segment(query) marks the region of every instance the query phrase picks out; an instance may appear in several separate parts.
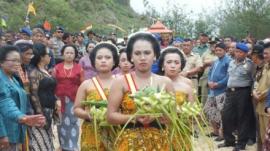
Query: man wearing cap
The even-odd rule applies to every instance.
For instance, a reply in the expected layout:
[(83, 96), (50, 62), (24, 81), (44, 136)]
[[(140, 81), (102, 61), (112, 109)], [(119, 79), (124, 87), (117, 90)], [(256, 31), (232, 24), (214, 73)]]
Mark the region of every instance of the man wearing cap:
[(182, 45), (184, 54), (186, 59), (186, 64), (183, 70), (180, 74), (183, 76), (188, 78), (192, 80), (194, 88), (197, 94), (198, 90), (198, 74), (201, 70), (202, 64), (201, 57), (197, 54), (193, 52), (192, 51), (192, 41), (189, 39), (184, 39), (184, 41)]
[(57, 61), (60, 57), (61, 59), (61, 52), (60, 52), (63, 46), (64, 46), (64, 41), (63, 43), (62, 38), (64, 33), (64, 29), (62, 27), (58, 26), (57, 25), (53, 38), (50, 39), (51, 47), (52, 51), (53, 49), (54, 55)]
[(20, 31), (21, 36), (23, 40), (30, 40), (31, 38), (32, 33), (31, 29), (30, 29), (27, 27), (23, 27)]
[(176, 37), (173, 42), (173, 46), (179, 48), (177, 49), (182, 50), (181, 44), (183, 43), (183, 39), (182, 39), (178, 37)]
[(208, 91), (207, 81), (209, 69), (214, 61), (218, 58), (215, 54), (215, 50), (216, 44), (219, 40), (218, 38), (214, 37), (212, 37), (209, 42), (210, 46), (210, 49), (203, 53), (202, 58), (201, 56), (203, 65), (201, 69), (203, 72), (203, 73), (199, 80), (199, 87), (201, 87), (201, 101), (203, 105), (204, 105), (207, 99)]
[[(259, 141), (258, 145), (262, 146), (261, 145), (261, 144), (264, 140), (267, 126), (268, 126), (269, 119), (269, 115), (266, 113), (265, 112), (265, 104), (267, 93), (269, 89), (270, 85), (270, 43), (266, 43), (264, 49), (261, 45), (262, 48), (257, 48), (255, 47), (259, 47), (255, 45), (252, 55), (252, 56), (256, 55), (253, 53), (256, 53), (262, 59), (264, 59), (265, 63), (265, 65), (259, 65), (264, 67), (261, 73), (259, 72), (256, 77), (256, 81), (254, 85), (253, 96), (253, 97), (256, 102), (256, 112), (258, 117), (259, 123), (259, 127), (258, 125), (259, 131)], [(261, 61), (261, 64), (263, 64), (263, 61)]]
[(85, 55), (86, 53), (86, 51), (84, 43), (84, 34), (83, 33), (79, 33), (75, 35), (76, 37), (75, 45), (76, 45), (80, 54), (81, 55)]
[[(251, 55), (251, 59), (255, 65), (256, 66), (254, 70), (254, 78), (253, 91), (256, 90), (257, 86), (258, 86), (258, 82), (259, 82), (262, 76), (263, 66), (264, 66), (263, 51), (264, 47), (263, 46), (263, 42), (262, 45), (258, 44), (254, 45), (253, 48)], [(258, 138), (257, 141), (257, 150), (262, 150), (262, 141), (264, 140), (260, 138), (262, 138), (260, 134), (259, 116), (257, 112), (255, 114), (256, 125), (254, 124), (252, 124), (251, 131), (250, 131), (253, 138), (249, 140), (256, 140), (256, 136)], [(257, 100), (253, 97), (252, 103), (253, 103), (254, 110), (256, 110)], [(248, 141), (248, 146), (250, 142), (252, 143), (256, 141)]]
[(200, 42), (198, 46), (194, 47), (192, 51), (195, 53), (199, 54), (200, 56), (204, 55), (202, 54), (207, 51), (208, 49), (209, 51), (208, 41), (209, 39), (207, 34), (203, 33), (201, 33), (199, 37), (199, 42)]
[[(249, 138), (249, 129), (250, 131), (249, 125), (251, 121), (253, 115), (254, 117), (254, 111), (251, 98), (251, 89), (253, 82), (253, 71), (254, 66), (251, 60), (247, 58), (247, 55), (249, 50), (247, 46), (243, 43), (237, 43), (235, 51), (235, 59), (230, 62), (228, 70), (228, 76), (229, 74), (226, 93), (226, 99), (222, 113), (222, 117), (223, 131), (225, 142), (222, 144), (218, 145), (218, 147), (235, 146), (233, 151), (237, 151), (245, 148), (246, 145)], [(235, 132), (238, 137), (234, 138), (233, 132)], [(236, 140), (238, 142), (235, 144)]]

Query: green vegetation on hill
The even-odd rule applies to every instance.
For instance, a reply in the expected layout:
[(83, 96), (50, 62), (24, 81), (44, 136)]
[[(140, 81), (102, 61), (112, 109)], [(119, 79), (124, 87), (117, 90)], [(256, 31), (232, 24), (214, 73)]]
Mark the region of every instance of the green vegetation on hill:
[[(123, 35), (129, 33), (132, 29), (136, 29), (147, 26), (147, 18), (140, 16), (133, 11), (129, 4), (129, 0), (33, 0), (37, 15), (35, 16), (30, 13), (30, 26), (32, 27), (37, 25), (41, 25), (45, 19), (51, 23), (53, 28), (57, 25), (62, 25), (67, 30), (71, 32), (79, 31), (83, 29), (90, 24), (92, 24), (95, 31), (102, 34), (107, 34), (113, 31), (115, 31), (115, 27), (108, 26), (108, 24), (113, 24), (123, 29), (128, 33), (121, 32), (120, 30), (116, 30), (117, 33)], [(1, 16), (7, 19), (6, 21), (9, 29), (16, 31), (23, 26), (27, 10), (28, 4), (31, 0), (0, 0), (0, 16)]]

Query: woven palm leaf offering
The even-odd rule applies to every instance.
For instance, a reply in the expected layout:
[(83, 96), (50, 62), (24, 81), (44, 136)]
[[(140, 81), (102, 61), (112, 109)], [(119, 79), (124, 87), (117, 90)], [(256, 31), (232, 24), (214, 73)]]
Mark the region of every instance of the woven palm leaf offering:
[(87, 106), (89, 109), (89, 113), (90, 115), (97, 124), (97, 125), (102, 126), (109, 126), (108, 122), (107, 124), (106, 115), (108, 102), (105, 100), (95, 101), (97, 100), (87, 100), (82, 102), (82, 105)]
[(162, 125), (159, 121), (160, 117), (167, 117), (170, 123), (166, 125), (166, 129), (168, 132), (168, 141), (170, 142), (171, 150), (192, 151), (192, 143), (191, 136), (193, 131), (193, 127), (194, 121), (198, 126), (200, 131), (204, 131), (201, 121), (198, 119), (205, 119), (197, 116), (202, 116), (202, 107), (197, 103), (184, 102), (180, 107), (176, 103), (176, 99), (174, 94), (167, 92), (163, 89), (151, 87), (147, 87), (143, 89), (138, 91), (137, 91), (129, 96), (135, 101), (137, 111), (129, 120), (124, 126), (120, 132), (116, 140), (116, 142), (125, 129), (128, 124), (134, 122), (134, 119), (138, 116), (149, 116), (153, 118), (157, 121), (161, 129)]
[[(207, 146), (207, 148), (202, 148), (210, 151), (214, 150), (213, 142), (212, 142), (206, 137), (206, 133), (209, 129), (207, 126), (207, 121), (205, 116), (203, 112), (202, 105), (198, 99), (196, 99), (192, 101), (191, 102), (187, 100), (182, 103), (184, 104), (178, 105), (177, 106), (178, 118), (178, 122), (184, 122), (187, 124), (179, 124), (184, 132), (184, 133), (181, 134), (180, 140), (186, 141), (185, 142), (185, 148), (181, 149), (184, 151), (193, 150), (192, 145), (192, 140), (191, 135), (195, 136), (196, 135), (200, 134), (200, 137), (204, 137), (204, 140), (206, 140)], [(183, 141), (180, 141), (182, 144), (177, 143), (177, 148), (179, 145), (183, 145)], [(196, 96), (195, 93), (192, 95)], [(196, 98), (198, 97), (193, 97)]]
[[(103, 143), (106, 150), (113, 150), (112, 146), (117, 134), (118, 127), (110, 125), (107, 121), (106, 116), (108, 101), (106, 100), (87, 100), (82, 102), (82, 105), (88, 108), (89, 114), (92, 117), (94, 126), (95, 134), (95, 139), (98, 140), (99, 136)], [(99, 144), (96, 143), (96, 148), (98, 151), (99, 147)], [(98, 134), (98, 130), (101, 134), (100, 137)]]

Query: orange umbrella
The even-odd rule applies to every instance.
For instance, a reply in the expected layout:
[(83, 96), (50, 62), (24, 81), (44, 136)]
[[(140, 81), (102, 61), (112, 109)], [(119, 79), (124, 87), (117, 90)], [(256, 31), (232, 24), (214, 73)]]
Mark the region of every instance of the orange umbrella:
[(172, 30), (168, 29), (165, 25), (163, 25), (161, 21), (157, 21), (155, 24), (151, 25), (151, 27), (146, 31), (153, 33), (172, 33)]

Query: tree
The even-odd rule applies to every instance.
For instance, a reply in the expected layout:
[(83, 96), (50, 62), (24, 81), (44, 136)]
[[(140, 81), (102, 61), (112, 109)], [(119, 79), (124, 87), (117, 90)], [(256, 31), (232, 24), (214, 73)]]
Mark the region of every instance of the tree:
[(183, 7), (182, 7), (179, 5), (173, 4), (175, 5), (170, 5), (170, 9), (169, 7), (162, 17), (162, 19), (164, 22), (168, 27), (169, 28), (174, 31), (175, 36), (186, 37), (192, 37), (193, 35), (193, 26), (194, 26), (190, 17), (192, 14), (192, 12), (190, 12), (186, 13), (186, 12)]
[(225, 4), (225, 9), (218, 10), (219, 17), (218, 15), (218, 17), (220, 21), (219, 24), (220, 31), (220, 35), (232, 35), (238, 38), (243, 38), (247, 36), (247, 34), (250, 34), (257, 38), (262, 38), (269, 37), (270, 33), (269, 29), (270, 19), (270, 1), (268, 0), (227, 0)]

